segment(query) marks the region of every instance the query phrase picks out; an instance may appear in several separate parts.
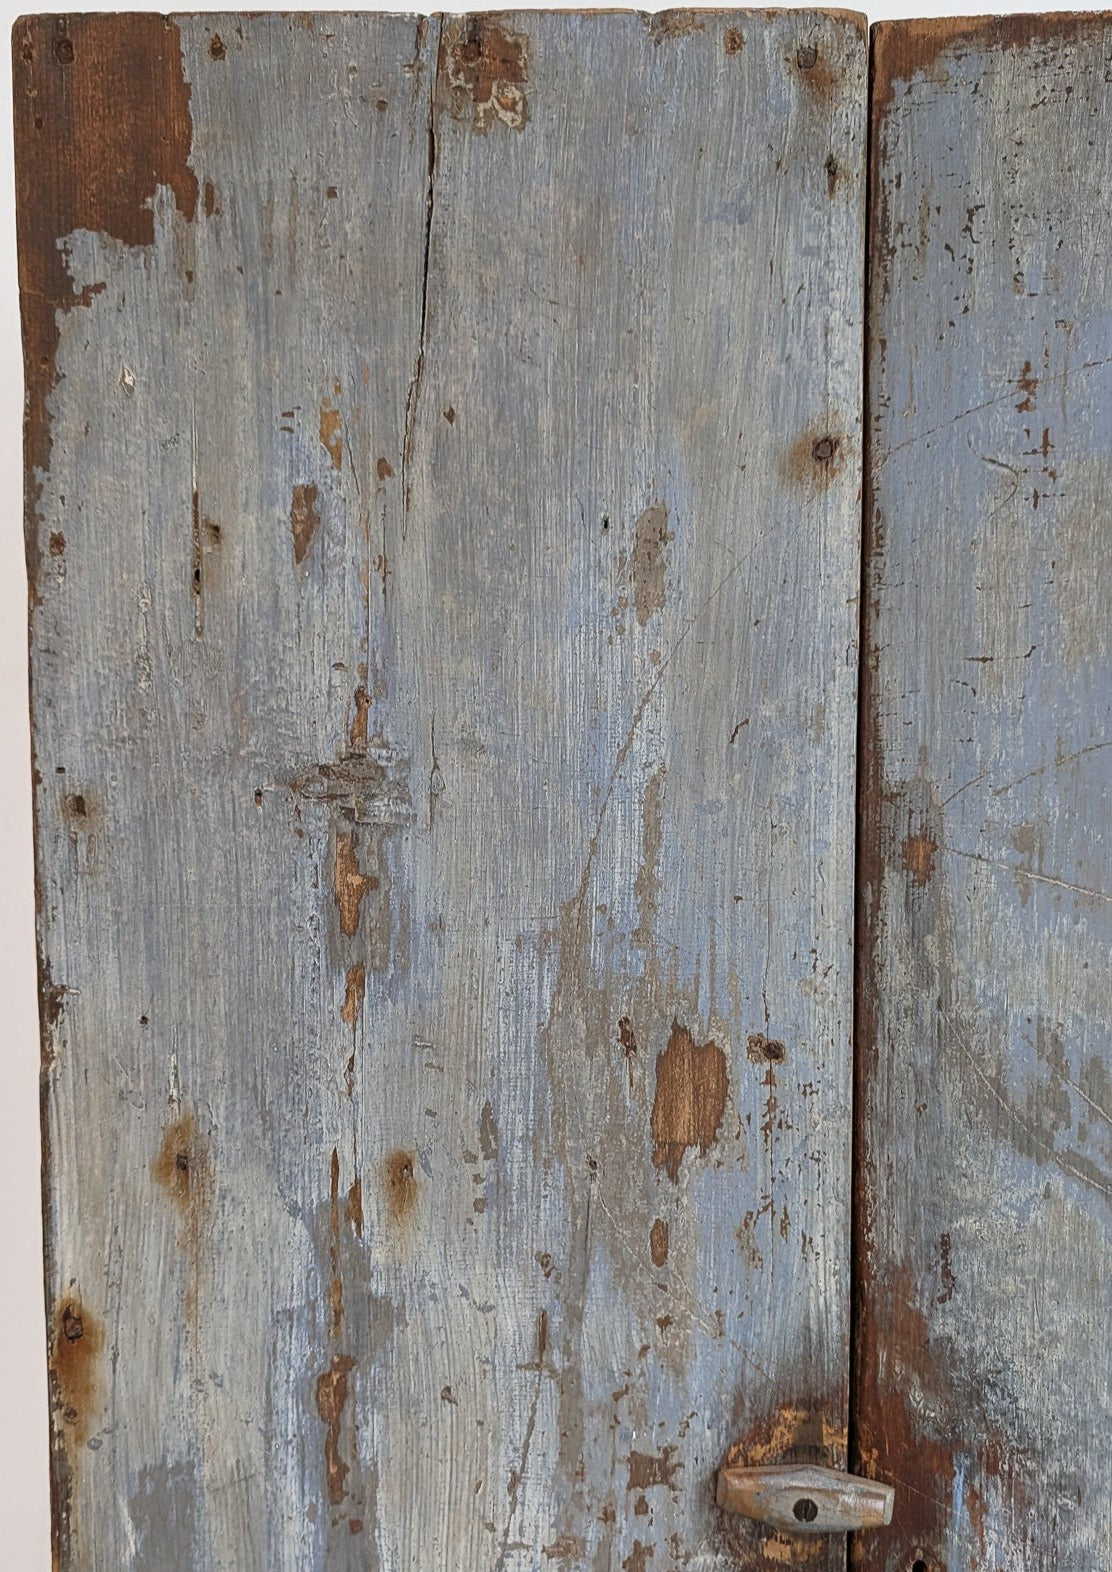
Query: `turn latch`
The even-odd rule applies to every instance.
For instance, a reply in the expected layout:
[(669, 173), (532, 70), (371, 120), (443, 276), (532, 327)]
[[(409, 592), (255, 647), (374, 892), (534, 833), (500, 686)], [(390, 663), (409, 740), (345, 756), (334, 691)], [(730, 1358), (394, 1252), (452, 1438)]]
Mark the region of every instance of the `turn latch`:
[(788, 1465), (749, 1468), (721, 1467), (717, 1477), (717, 1501), (719, 1508), (792, 1532), (803, 1534), (840, 1533), (890, 1524), (895, 1496), (892, 1486), (816, 1465)]

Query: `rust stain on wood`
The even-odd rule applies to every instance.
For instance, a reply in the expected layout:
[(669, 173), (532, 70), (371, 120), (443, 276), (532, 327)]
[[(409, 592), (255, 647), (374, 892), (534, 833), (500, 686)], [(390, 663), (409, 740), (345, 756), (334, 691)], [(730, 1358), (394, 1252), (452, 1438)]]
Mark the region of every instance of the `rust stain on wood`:
[(358, 931), (361, 904), (368, 891), (377, 887), (377, 879), (363, 875), (358, 858), (355, 832), (339, 832), (336, 837), (333, 884), (334, 899), (339, 910), (341, 933), (347, 937), (353, 937)]
[(859, 1373), (857, 1389), (858, 1420), (856, 1468), (891, 1484), (903, 1479), (908, 1466), (933, 1483), (930, 1492), (908, 1491), (899, 1485), (899, 1508), (894, 1525), (902, 1543), (920, 1555), (930, 1555), (943, 1548), (954, 1479), (954, 1448), (947, 1439), (932, 1436), (912, 1405), (908, 1392), (885, 1379), (881, 1365), (915, 1372), (918, 1379), (941, 1376), (940, 1362), (930, 1355), (928, 1325), (902, 1292), (885, 1295), (884, 1336), (879, 1340), (870, 1328), (877, 1304), (875, 1293), (862, 1294), (858, 1341)]
[(911, 875), (918, 887), (925, 887), (933, 877), (935, 855), (938, 849), (936, 841), (926, 832), (920, 832), (906, 837), (902, 845), (902, 857), (904, 870)]
[(712, 1040), (697, 1046), (688, 1029), (674, 1019), (667, 1048), (657, 1056), (655, 1096), (650, 1125), (655, 1144), (653, 1160), (656, 1167), (664, 1167), (672, 1180), (677, 1182), (683, 1157), (689, 1147), (697, 1146), (704, 1155), (715, 1142), (724, 1112), (729, 1086), (725, 1054)]
[(178, 1213), (179, 1246), (184, 1257), (186, 1318), (196, 1332), (200, 1280), (205, 1254), (205, 1235), (212, 1195), (213, 1174), (209, 1140), (198, 1129), (195, 1115), (188, 1111), (165, 1128), (159, 1153), (152, 1164), (152, 1176), (173, 1203)]
[(799, 43), (793, 54), (789, 56), (789, 64), (800, 83), (811, 96), (824, 101), (832, 98), (841, 78), (838, 72), (813, 40), (808, 39)]
[(458, 117), (469, 111), (476, 131), (486, 132), (495, 120), (512, 129), (520, 129), (528, 122), (528, 100), (524, 90), (528, 83), (528, 41), (525, 36), (506, 27), (499, 17), (479, 15), (444, 23), (444, 47), (447, 62), (446, 79), (449, 87), (452, 112)]
[(290, 512), (290, 523), (295, 563), (299, 565), (303, 562), (311, 546), (320, 524), (318, 504), (318, 487), (313, 484), (298, 484), (293, 487)]
[(668, 508), (661, 504), (656, 504), (644, 510), (634, 523), (634, 540), (631, 559), (634, 609), (638, 623), (643, 627), (655, 612), (662, 610), (665, 604), (665, 573), (666, 565), (665, 548), (675, 537), (668, 527)]
[(50, 1364), (55, 1410), (64, 1427), (67, 1449), (83, 1447), (89, 1438), (93, 1421), (99, 1412), (102, 1399), (100, 1360), (104, 1345), (103, 1326), (76, 1296), (62, 1300), (55, 1313), (52, 1331)]
[(785, 481), (797, 489), (808, 491), (827, 488), (843, 471), (845, 460), (845, 445), (840, 434), (823, 426), (817, 426), (805, 432), (793, 443), (786, 456), (783, 468)]
[(415, 1209), (418, 1195), (418, 1187), (415, 1171), (415, 1152), (398, 1148), (387, 1157), (384, 1167), (388, 1215), (394, 1223), (404, 1223), (410, 1219)]
[(188, 1112), (164, 1129), (160, 1151), (152, 1166), (153, 1176), (174, 1202), (184, 1217), (191, 1217), (199, 1204), (205, 1202), (209, 1179), (210, 1154), (207, 1140), (198, 1134), (195, 1116)]
[(346, 1482), (350, 1469), (341, 1455), (341, 1440), (342, 1420), (349, 1393), (349, 1377), (357, 1362), (350, 1355), (343, 1354), (332, 1356), (329, 1368), (318, 1377), (316, 1385), (316, 1404), (319, 1417), (326, 1427), (324, 1451), (326, 1492), (331, 1505), (340, 1506), (346, 1497)]

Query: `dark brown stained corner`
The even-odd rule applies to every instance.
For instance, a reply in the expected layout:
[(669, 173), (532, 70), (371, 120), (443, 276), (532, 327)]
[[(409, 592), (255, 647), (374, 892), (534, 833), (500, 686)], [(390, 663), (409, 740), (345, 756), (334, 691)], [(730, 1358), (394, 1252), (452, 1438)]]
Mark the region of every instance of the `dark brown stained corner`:
[(872, 64), (871, 113), (874, 130), (883, 121), (893, 101), (897, 85), (910, 83), (917, 74), (935, 78), (944, 70), (943, 55), (974, 46), (986, 51), (1026, 48), (1038, 43), (1055, 44), (1091, 27), (1104, 28), (1108, 15), (1095, 12), (1033, 12), (1002, 16), (950, 17), (879, 22), (872, 27)]
[(509, 29), (498, 14), (482, 14), (445, 19), (438, 76), (439, 91), (446, 94), (446, 104), (455, 118), (469, 117), (477, 131), (486, 132), (494, 119), (513, 129), (520, 129), (528, 122), (529, 42), (527, 36)]
[(188, 162), (192, 140), (189, 85), (184, 80), (179, 30), (174, 22), (152, 13), (22, 17), (13, 26), (13, 83), (18, 259), (26, 380), (25, 421), (29, 574), (33, 597), (37, 580), (37, 550), (30, 525), (39, 496), (32, 473), (49, 467), (51, 438), (46, 403), (54, 383), (58, 330), (55, 313), (89, 301), (75, 295), (59, 241), (79, 228), (106, 234), (130, 246), (150, 245), (154, 238), (153, 199), (157, 185), (169, 186), (184, 217), (193, 220), (199, 187)]

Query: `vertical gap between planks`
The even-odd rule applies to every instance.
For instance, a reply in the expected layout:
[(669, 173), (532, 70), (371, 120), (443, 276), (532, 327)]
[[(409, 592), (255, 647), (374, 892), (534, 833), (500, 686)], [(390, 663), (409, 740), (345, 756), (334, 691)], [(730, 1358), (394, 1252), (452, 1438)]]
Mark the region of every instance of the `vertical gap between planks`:
[[(858, 622), (858, 680), (854, 826), (853, 960), (851, 1086), (851, 1148), (847, 1442), (847, 1467), (854, 1472), (861, 1470), (858, 1449), (858, 1400), (859, 1342), (863, 1328), (863, 1286), (864, 1234), (867, 1198), (865, 1194), (865, 1057), (862, 1050), (866, 1018), (864, 987), (866, 980), (864, 881), (866, 857), (866, 800), (873, 787), (870, 745), (875, 673), (871, 656), (869, 602), (873, 496), (872, 475), (873, 452), (870, 389), (872, 299), (874, 282), (873, 215), (874, 178), (876, 161), (874, 101), (876, 25), (869, 26), (866, 101), (866, 157), (862, 264), (864, 271), (861, 392), (863, 425)], [(846, 1572), (853, 1566), (854, 1535), (846, 1535)]]

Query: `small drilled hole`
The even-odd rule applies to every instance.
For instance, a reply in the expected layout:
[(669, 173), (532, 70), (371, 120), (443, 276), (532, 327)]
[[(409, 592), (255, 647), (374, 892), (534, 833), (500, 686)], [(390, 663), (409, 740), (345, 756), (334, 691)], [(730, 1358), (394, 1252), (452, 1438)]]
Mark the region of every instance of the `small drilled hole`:
[(929, 1572), (929, 1568), (927, 1562), (921, 1559), (917, 1559), (912, 1565), (911, 1572)]
[(796, 1519), (802, 1522), (811, 1522), (815, 1520), (818, 1514), (818, 1507), (814, 1500), (807, 1498), (801, 1498), (794, 1503), (793, 1514)]

